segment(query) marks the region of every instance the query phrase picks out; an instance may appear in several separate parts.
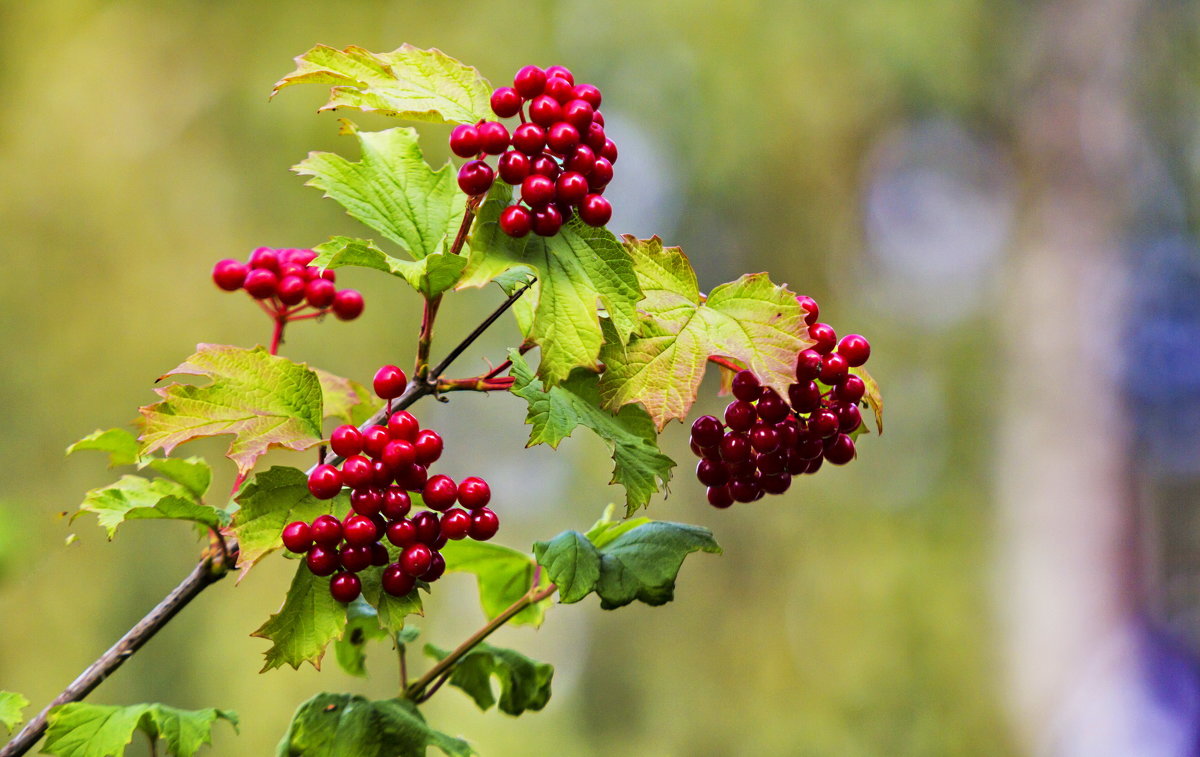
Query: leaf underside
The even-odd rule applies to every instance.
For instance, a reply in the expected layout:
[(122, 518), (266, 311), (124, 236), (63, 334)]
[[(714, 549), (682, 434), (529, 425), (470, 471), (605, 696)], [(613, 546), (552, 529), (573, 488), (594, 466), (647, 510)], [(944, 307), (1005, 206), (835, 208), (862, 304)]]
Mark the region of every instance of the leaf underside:
[(370, 701), (360, 695), (321, 693), (300, 705), (276, 752), (277, 757), (424, 757), (431, 746), (452, 757), (470, 757), (476, 753), (466, 741), (446, 735), (429, 727), (415, 705), (409, 701), (396, 699)]

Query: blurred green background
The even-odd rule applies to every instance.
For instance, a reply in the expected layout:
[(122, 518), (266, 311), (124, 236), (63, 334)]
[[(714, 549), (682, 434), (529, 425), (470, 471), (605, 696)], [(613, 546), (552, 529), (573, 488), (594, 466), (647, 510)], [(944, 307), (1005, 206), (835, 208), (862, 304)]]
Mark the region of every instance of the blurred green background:
[[(336, 233), (367, 233), (287, 170), (311, 149), (353, 152), (315, 86), (266, 97), (293, 57), (317, 43), (390, 51), (404, 42), (447, 50), (500, 85), (524, 63), (564, 64), (603, 89), (610, 132), (623, 150), (612, 189), (615, 233), (657, 234), (687, 251), (705, 288), (760, 269), (821, 302), (823, 320), (873, 340), (871, 368), (887, 398), (887, 434), (863, 440), (856, 463), (796, 482), (787, 495), (717, 513), (704, 503), (682, 425), (669, 426), (662, 443), (680, 464), (669, 498), (653, 503), (649, 515), (712, 527), (726, 554), (688, 559), (673, 604), (602, 613), (593, 601), (553, 610), (541, 631), (504, 629), (497, 641), (556, 664), (555, 695), (546, 711), (519, 718), (478, 713), (468, 699), (448, 689), (427, 707), (432, 726), (471, 738), (483, 755), (1004, 755), (1020, 753), (1005, 706), (999, 633), (993, 610), (995, 433), (1011, 312), (999, 278), (1014, 250), (1038, 160), (1023, 150), (1023, 96), (1044, 74), (1033, 41), (1083, 4), (926, 0), (819, 0), (729, 3), (561, 2), (15, 2), (0, 1), (0, 72), (10, 113), (0, 124), (0, 224), (5, 274), (0, 280), (0, 401), (7, 429), (0, 437), (0, 687), (25, 693), (39, 709), (188, 571), (198, 550), (190, 528), (150, 522), (125, 526), (111, 544), (90, 517), (66, 520), (85, 490), (112, 480), (99, 456), (64, 459), (63, 448), (90, 430), (124, 424), (153, 399), (152, 382), (203, 342), (249, 345), (269, 338), (269, 322), (244, 296), (220, 293), (207, 279), (212, 262), (262, 246), (309, 247)], [(240, 738), (218, 728), (213, 755), (269, 755), (296, 705), (320, 690), (394, 694), (394, 659), (382, 644), (368, 650), (369, 681), (353, 680), (335, 667), (257, 673), (266, 643), (248, 636), (283, 599), (291, 563), (271, 558), (238, 586), (230, 579), (208, 591), (91, 697), (93, 702), (234, 708), (243, 718)], [(502, 394), (418, 405), (416, 414), (447, 437), (446, 473), (488, 477), (504, 522), (499, 541), (516, 546), (591, 523), (620, 492), (605, 486), (611, 464), (601, 443), (582, 431), (555, 451), (525, 448), (524, 403)], [(367, 296), (361, 320), (293, 326), (282, 354), (365, 382), (383, 361), (409, 366), (420, 313), (416, 295), (379, 273), (347, 271), (340, 278)], [(1194, 2), (1140, 8), (1132, 92), (1169, 116), (1192, 108)], [(483, 621), (468, 576), (450, 575), (427, 603), (424, 637), (448, 647)], [(444, 305), (435, 357), (501, 299), (497, 289), (457, 293)], [(465, 375), (516, 342), (515, 327), (505, 321), (455, 366)], [(446, 127), (421, 128), (430, 160), (444, 160)], [(697, 411), (720, 411), (714, 370)], [(267, 460), (305, 466), (310, 456), (276, 454)], [(216, 461), (223, 442), (189, 445)], [(384, 119), (353, 115), (361, 125), (383, 127)], [(233, 479), (224, 461), (216, 491)], [(1170, 144), (1172, 120), (1154, 138)]]

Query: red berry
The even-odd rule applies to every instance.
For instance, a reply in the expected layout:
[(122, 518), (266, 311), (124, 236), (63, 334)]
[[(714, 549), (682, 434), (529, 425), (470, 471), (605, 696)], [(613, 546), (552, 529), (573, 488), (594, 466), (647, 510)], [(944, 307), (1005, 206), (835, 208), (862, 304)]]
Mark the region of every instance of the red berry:
[(532, 168), (533, 173), (544, 176), (555, 181), (562, 171), (558, 163), (553, 159), (544, 154), (533, 159)]
[(593, 171), (596, 160), (595, 154), (591, 148), (586, 145), (578, 145), (567, 158), (565, 162), (566, 169), (586, 176)]
[(316, 499), (330, 499), (336, 496), (341, 490), (343, 483), (342, 475), (335, 466), (328, 464), (322, 464), (314, 468), (308, 479), (308, 489)]
[(312, 547), (313, 543), (310, 524), (302, 521), (289, 523), (283, 530), (281, 536), (284, 546), (293, 553), (305, 553)]
[(536, 210), (533, 215), (532, 228), (535, 233), (545, 237), (552, 236), (560, 230), (563, 223), (563, 214), (555, 205), (548, 205)]
[(391, 520), (398, 520), (406, 516), (411, 511), (411, 499), (408, 493), (398, 486), (392, 485), (384, 489), (381, 511), (384, 516)]
[(579, 208), (579, 214), (584, 223), (594, 227), (604, 226), (611, 219), (612, 207), (608, 200), (599, 194), (589, 194), (583, 200)]
[(861, 412), (856, 404), (845, 404), (840, 407), (837, 414), (839, 417), (839, 430), (843, 433), (848, 434), (854, 431), (860, 427), (862, 423), (862, 419)]
[(430, 477), (423, 488), (422, 495), (425, 505), (433, 510), (443, 512), (452, 506), (457, 501), (457, 485), (450, 477), (443, 474), (439, 474)]
[(372, 485), (382, 488), (390, 485), (393, 481), (395, 474), (382, 460), (372, 460), (371, 464), (372, 468), (372, 476), (371, 481)]
[(546, 96), (551, 97), (561, 104), (565, 104), (572, 100), (574, 96), (572, 83), (561, 77), (550, 76), (547, 81), (544, 93)]
[(611, 165), (616, 163), (618, 155), (618, 151), (614, 141), (611, 139), (606, 139), (604, 146), (599, 151), (600, 156), (608, 160)]
[(416, 463), (412, 463), (407, 468), (397, 472), (395, 477), (398, 484), (409, 491), (417, 491), (422, 490), (427, 479), (427, 470), (425, 466)]
[(464, 510), (456, 508), (450, 510), (442, 517), (440, 525), (440, 531), (447, 539), (456, 540), (464, 538), (468, 533), (471, 523), (471, 515)]
[(720, 451), (719, 444), (707, 447), (701, 447), (694, 440), (690, 442), (690, 447), (693, 453), (698, 457), (711, 460), (720, 460)]
[(593, 121), (594, 109), (592, 105), (586, 101), (581, 99), (572, 99), (565, 104), (564, 109), (564, 117), (565, 121), (575, 127), (581, 133), (586, 134), (588, 129)]
[(795, 298), (805, 312), (804, 320), (809, 327), (815, 324), (819, 315), (819, 307), (816, 301), (811, 297), (804, 295), (797, 295)]
[(608, 160), (601, 157), (597, 157), (593, 166), (592, 172), (588, 175), (590, 188), (595, 192), (602, 191), (611, 181), (613, 177), (613, 169), (611, 164)]
[(402, 410), (391, 414), (387, 424), (389, 433), (392, 439), (403, 440), (414, 443), (420, 429), (419, 422), (411, 413)]
[(489, 154), (498, 155), (502, 153), (508, 148), (510, 141), (510, 135), (508, 130), (503, 124), (493, 121), (484, 121), (477, 126), (481, 146), (483, 151)]
[(369, 459), (360, 455), (355, 455), (346, 459), (342, 464), (341, 475), (342, 481), (348, 486), (355, 489), (369, 487), (373, 482), (373, 469)]
[(520, 110), (523, 103), (522, 96), (512, 87), (500, 87), (493, 92), (490, 98), (491, 107), (497, 116), (504, 118), (515, 116)]
[(460, 188), (463, 192), (471, 196), (483, 194), (491, 187), (494, 179), (493, 169), (485, 162), (481, 160), (474, 160), (466, 163), (460, 168), (457, 181)]
[(401, 563), (392, 563), (382, 572), (381, 583), (383, 590), (391, 596), (400, 597), (408, 595), (414, 589), (416, 578), (405, 573)]
[(391, 439), (385, 426), (372, 426), (362, 433), (362, 447), (365, 454), (373, 458), (381, 458), (384, 449)]
[(417, 542), (416, 528), (410, 520), (402, 519), (389, 524), (386, 529), (386, 538), (394, 545), (400, 547), (407, 547)]
[(586, 177), (579, 173), (572, 171), (567, 171), (560, 175), (556, 183), (557, 197), (559, 201), (574, 205), (579, 203), (588, 194), (588, 183)]
[(728, 405), (724, 414), (725, 423), (732, 431), (747, 431), (753, 426), (757, 418), (757, 414), (754, 406), (748, 402), (740, 400), (736, 400)]
[(512, 136), (512, 146), (530, 157), (540, 155), (545, 146), (546, 135), (544, 128), (534, 123), (525, 123), (515, 129)]
[(348, 603), (353, 601), (361, 594), (361, 582), (359, 578), (352, 573), (340, 573), (331, 579), (330, 588), (331, 594), (335, 600), (344, 603)]
[(356, 489), (351, 492), (350, 499), (352, 509), (357, 513), (363, 516), (372, 516), (381, 511), (384, 501), (384, 496), (380, 488), (373, 487), (364, 489)]
[(778, 474), (774, 475), (765, 475), (761, 478), (760, 483), (763, 491), (767, 493), (776, 495), (784, 493), (790, 486), (791, 482), (791, 476), (786, 474)]
[(787, 465), (787, 450), (781, 449), (773, 453), (758, 455), (755, 459), (755, 464), (758, 470), (767, 475), (785, 473)]
[(430, 567), (419, 577), (424, 581), (429, 582), (435, 581), (444, 574), (446, 567), (446, 563), (444, 557), (437, 551), (432, 552)]
[(356, 515), (347, 519), (342, 525), (343, 537), (348, 545), (355, 546), (363, 546), (376, 541), (379, 537), (374, 522), (368, 517), (361, 515)]
[(410, 442), (400, 439), (393, 439), (385, 445), (381, 458), (385, 465), (393, 472), (399, 472), (416, 461), (416, 452), (414, 447)]
[(699, 418), (693, 423), (691, 430), (691, 439), (701, 447), (712, 447), (718, 445), (723, 438), (724, 430), (720, 421), (713, 416), (707, 415)]
[(756, 407), (759, 418), (769, 424), (775, 424), (785, 419), (790, 411), (786, 402), (772, 388), (765, 388), (763, 394)]
[(339, 561), (343, 569), (356, 573), (369, 567), (372, 561), (372, 550), (367, 544), (355, 545), (348, 544), (339, 550)]
[(562, 120), (563, 112), (561, 104), (553, 97), (546, 95), (534, 97), (529, 106), (529, 119), (534, 123), (547, 128)]
[(731, 478), (743, 478), (753, 476), (757, 470), (757, 462), (756, 455), (752, 452), (749, 459), (735, 463), (728, 463), (727, 465)]
[(567, 80), (570, 85), (574, 85), (574, 78), (572, 72), (568, 69), (560, 65), (554, 65), (549, 67), (544, 71), (548, 79), (556, 76)]
[(321, 309), (328, 307), (333, 303), (337, 294), (337, 290), (335, 284), (330, 280), (323, 278), (318, 278), (308, 282), (305, 291), (305, 298), (308, 304), (316, 308)]
[(797, 380), (801, 382), (818, 378), (823, 362), (822, 354), (813, 349), (806, 349), (798, 353), (795, 373)]
[(746, 402), (752, 402), (758, 400), (762, 393), (762, 388), (759, 379), (750, 370), (742, 370), (735, 375), (732, 381), (731, 387), (733, 395), (739, 400)]
[(502, 155), (498, 162), (497, 168), (500, 178), (506, 183), (512, 185), (520, 184), (531, 172), (532, 161), (525, 153), (515, 150), (510, 150)]
[(812, 349), (822, 355), (828, 355), (834, 350), (837, 340), (836, 333), (830, 325), (823, 323), (817, 323), (809, 327), (809, 336), (815, 343)]
[(855, 455), (855, 446), (853, 441), (847, 434), (841, 433), (835, 437), (826, 441), (824, 452), (824, 458), (834, 465), (843, 465), (851, 461)]
[(460, 157), (468, 158), (477, 155), (481, 150), (481, 139), (478, 129), (473, 125), (463, 124), (455, 127), (451, 134), (449, 143), (452, 152)]
[(831, 437), (836, 434), (841, 420), (833, 413), (827, 410), (823, 410), (813, 415), (810, 421), (810, 431), (819, 438), (824, 439)]
[(728, 485), (730, 493), (736, 502), (746, 503), (754, 501), (762, 496), (763, 490), (760, 483), (757, 479), (748, 477), (735, 479)]
[(725, 436), (720, 445), (722, 460), (731, 463), (737, 463), (749, 460), (752, 450), (752, 446), (749, 440), (746, 436), (730, 432)]
[(531, 98), (541, 94), (544, 89), (547, 78), (546, 72), (536, 66), (530, 65), (524, 67), (518, 71), (514, 78), (514, 88), (522, 97)]
[(279, 281), (277, 288), (277, 295), (281, 302), (286, 305), (291, 306), (297, 305), (305, 299), (307, 283), (305, 279), (301, 276), (287, 276)]
[(390, 562), (390, 555), (386, 547), (381, 542), (376, 542), (370, 545), (371, 555), (371, 565), (378, 567), (386, 565)]
[(825, 356), (819, 376), (819, 380), (824, 384), (832, 386), (839, 384), (846, 378), (848, 370), (848, 366), (846, 358), (840, 353), (833, 353)]
[(429, 545), (433, 544), (438, 538), (440, 534), (440, 519), (435, 513), (428, 511), (422, 511), (413, 516), (411, 520), (414, 527), (417, 541)]
[(532, 208), (540, 208), (546, 206), (555, 199), (555, 184), (553, 180), (540, 174), (534, 174), (527, 177), (522, 183), (521, 192), (522, 199)]
[(328, 576), (335, 572), (341, 564), (338, 550), (332, 547), (318, 545), (311, 548), (306, 555), (305, 561), (310, 572), (317, 576)]
[(573, 97), (586, 101), (594, 108), (599, 108), (602, 101), (602, 95), (599, 89), (591, 84), (583, 83), (575, 86), (573, 92)]
[(424, 429), (418, 433), (417, 438), (414, 445), (418, 462), (422, 465), (427, 466), (439, 459), (443, 450), (443, 440), (438, 433), (430, 429)]
[(418, 543), (407, 547), (402, 554), (399, 562), (404, 573), (413, 577), (419, 577), (430, 568), (432, 557), (432, 551), (426, 544)]
[(505, 209), (501, 214), (499, 221), (500, 228), (506, 235), (516, 238), (524, 237), (530, 232), (532, 225), (532, 215), (525, 207), (514, 205)]
[(588, 128), (583, 137), (583, 143), (591, 149), (594, 155), (603, 149), (606, 142), (607, 138), (604, 128), (598, 121), (594, 120)]
[(358, 291), (351, 289), (344, 289), (337, 292), (332, 304), (332, 310), (338, 319), (346, 321), (356, 319), (364, 310), (364, 301), (362, 296)]
[(696, 476), (700, 483), (710, 487), (721, 486), (729, 481), (729, 470), (723, 463), (712, 460), (703, 459), (698, 462), (696, 470)]
[(775, 427), (762, 423), (758, 423), (751, 429), (749, 438), (754, 449), (760, 453), (771, 453), (780, 447), (780, 435)]
[(458, 484), (458, 500), (465, 508), (473, 510), (487, 505), (490, 501), (490, 486), (481, 478), (472, 476), (464, 479)]
[(806, 414), (816, 410), (820, 407), (821, 397), (821, 391), (814, 381), (808, 381), (801, 383), (789, 385), (788, 396), (791, 407), (798, 413)]
[(316, 517), (311, 525), (310, 532), (314, 542), (318, 545), (328, 547), (336, 546), (342, 540), (342, 526), (336, 517), (327, 514)]
[(218, 287), (226, 291), (235, 291), (242, 287), (248, 272), (247, 266), (239, 261), (226, 259), (218, 262), (214, 267), (212, 274), (213, 279)]
[(859, 367), (868, 361), (870, 354), (870, 344), (863, 336), (855, 334), (850, 334), (843, 337), (838, 344), (837, 352), (844, 357), (850, 367)]
[(248, 272), (244, 282), (245, 289), (251, 296), (257, 299), (266, 299), (275, 295), (278, 281), (276, 274), (266, 269), (253, 269)]
[(707, 488), (707, 499), (710, 505), (719, 509), (724, 509), (730, 507), (734, 501), (727, 485)]
[(376, 373), (373, 380), (373, 387), (377, 395), (383, 399), (394, 399), (402, 395), (407, 385), (407, 378), (403, 370), (393, 365), (383, 365)]
[(865, 393), (865, 384), (859, 376), (851, 374), (846, 376), (842, 383), (835, 388), (834, 394), (837, 399), (849, 403), (856, 403), (861, 400)]
[(324, 269), (320, 271), (320, 278), (326, 279), (332, 283), (336, 282), (336, 272), (331, 269)]
[(473, 539), (479, 541), (485, 541), (493, 537), (499, 528), (499, 519), (493, 511), (485, 507), (474, 511), (471, 516), (471, 524), (468, 535)]
[(570, 123), (563, 121), (558, 121), (550, 126), (547, 133), (547, 145), (558, 154), (566, 155), (579, 144), (580, 138), (578, 129)]
[(253, 269), (265, 269), (277, 273), (279, 270), (279, 252), (273, 248), (265, 247), (257, 247), (249, 258), (249, 267)]

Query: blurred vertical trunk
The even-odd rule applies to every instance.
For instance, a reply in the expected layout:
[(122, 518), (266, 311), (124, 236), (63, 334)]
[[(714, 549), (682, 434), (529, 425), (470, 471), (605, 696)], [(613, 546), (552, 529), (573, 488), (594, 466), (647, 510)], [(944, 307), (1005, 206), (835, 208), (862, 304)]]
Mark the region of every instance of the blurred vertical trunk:
[(1010, 698), (1019, 734), (1035, 753), (1077, 754), (1082, 746), (1074, 732), (1082, 725), (1122, 729), (1120, 722), (1092, 723), (1110, 716), (1103, 701), (1136, 677), (1136, 658), (1130, 644), (1133, 503), (1128, 495), (1126, 427), (1118, 384), (1122, 330), (1123, 228), (1129, 213), (1128, 185), (1135, 142), (1131, 98), (1137, 27), (1146, 0), (1052, 0), (1033, 9), (1018, 67), (1015, 136), (1023, 171), (1025, 202), (1018, 252), (1009, 276), (1003, 314), (1006, 378), (998, 472), (999, 534), (997, 589)]

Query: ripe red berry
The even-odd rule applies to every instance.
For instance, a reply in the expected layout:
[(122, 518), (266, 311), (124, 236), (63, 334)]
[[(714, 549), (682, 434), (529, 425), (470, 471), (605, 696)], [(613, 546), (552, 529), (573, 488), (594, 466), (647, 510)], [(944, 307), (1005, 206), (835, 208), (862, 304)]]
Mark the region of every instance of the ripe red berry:
[(472, 196), (483, 194), (491, 187), (494, 179), (493, 169), (485, 162), (481, 160), (473, 160), (466, 163), (460, 168), (457, 179), (460, 189), (465, 193)]
[(401, 410), (394, 413), (390, 416), (387, 424), (389, 433), (392, 439), (415, 442), (420, 429), (419, 422), (410, 412)]
[(602, 95), (599, 89), (592, 84), (582, 83), (575, 86), (573, 92), (574, 97), (588, 102), (594, 109), (600, 107), (602, 100)]
[(764, 475), (760, 480), (760, 485), (765, 493), (778, 495), (783, 493), (790, 487), (791, 481), (791, 476), (786, 474), (776, 474), (774, 475)]
[(440, 519), (434, 512), (422, 511), (413, 516), (411, 520), (414, 530), (416, 541), (428, 545), (433, 545), (440, 536)]
[(814, 349), (806, 349), (798, 353), (795, 373), (797, 380), (801, 382), (809, 380), (816, 379), (820, 372), (823, 361), (821, 354)]
[(376, 542), (370, 545), (371, 555), (371, 565), (378, 567), (386, 565), (390, 562), (390, 555), (386, 547), (381, 542)]
[(509, 150), (502, 155), (498, 162), (497, 167), (498, 174), (505, 183), (515, 185), (522, 183), (532, 170), (532, 162), (527, 154), (516, 150)]
[(474, 511), (471, 516), (471, 524), (468, 535), (473, 539), (479, 541), (485, 541), (493, 537), (499, 528), (499, 519), (493, 511), (485, 507)]
[(696, 470), (696, 476), (700, 483), (710, 487), (721, 486), (729, 481), (729, 470), (724, 464), (718, 461), (703, 459), (698, 462)]
[(611, 165), (616, 163), (618, 156), (618, 152), (617, 147), (612, 139), (606, 139), (604, 146), (599, 151), (600, 156), (608, 160)]
[(407, 547), (401, 555), (399, 563), (406, 574), (413, 577), (419, 577), (430, 568), (432, 557), (432, 551), (428, 546), (422, 543), (418, 543)]
[(441, 532), (447, 539), (456, 540), (464, 538), (468, 533), (471, 523), (471, 515), (464, 510), (454, 508), (445, 513), (441, 520), (440, 527)]
[(795, 298), (805, 312), (804, 320), (809, 327), (815, 324), (819, 315), (819, 307), (816, 301), (811, 297), (804, 295), (797, 295)]
[(587, 224), (594, 227), (604, 226), (611, 219), (612, 207), (608, 200), (599, 194), (589, 194), (583, 200), (579, 208), (579, 217)]
[(544, 128), (534, 123), (526, 123), (519, 126), (514, 130), (511, 141), (514, 148), (532, 157), (540, 155), (545, 146), (546, 135)]
[(613, 177), (613, 169), (611, 164), (608, 160), (601, 157), (597, 157), (593, 166), (592, 172), (588, 175), (590, 188), (595, 192), (602, 191), (611, 181)]
[(332, 304), (332, 309), (336, 317), (341, 320), (355, 320), (364, 310), (364, 301), (362, 296), (358, 291), (351, 289), (344, 289), (337, 292)]
[(734, 479), (729, 485), (729, 491), (733, 498), (737, 502), (746, 503), (754, 501), (762, 496), (763, 491), (759, 479), (747, 477)]
[(548, 177), (537, 173), (527, 177), (522, 183), (521, 194), (523, 200), (532, 208), (536, 209), (546, 206), (555, 199), (555, 182)]
[(812, 349), (822, 355), (828, 355), (834, 350), (837, 340), (836, 333), (830, 325), (823, 323), (817, 323), (809, 327), (809, 336), (815, 343)]
[(819, 408), (821, 400), (821, 391), (814, 381), (809, 380), (802, 383), (793, 384), (789, 386), (788, 395), (791, 406), (797, 413), (809, 413)]
[(362, 433), (362, 447), (365, 454), (373, 458), (380, 458), (390, 439), (387, 429), (383, 426), (372, 426)]
[(281, 536), (284, 546), (293, 553), (305, 553), (312, 547), (313, 543), (310, 524), (302, 521), (289, 523), (283, 530)]
[(384, 490), (381, 512), (388, 520), (398, 520), (406, 516), (411, 511), (411, 499), (408, 493), (398, 486), (391, 485)]
[(376, 487), (385, 487), (391, 484), (394, 478), (395, 474), (382, 460), (372, 460), (371, 465), (372, 469), (371, 484)]
[(512, 87), (500, 87), (493, 92), (490, 98), (490, 102), (492, 109), (498, 117), (506, 118), (514, 116), (519, 112), (523, 103), (522, 96)]
[(839, 418), (833, 413), (827, 410), (822, 410), (811, 417), (810, 424), (810, 431), (819, 438), (824, 439), (831, 437), (836, 433), (840, 423)]
[(408, 595), (414, 589), (416, 578), (404, 572), (402, 565), (398, 563), (392, 563), (382, 572), (381, 583), (383, 590), (391, 596), (400, 597)]
[(516, 238), (524, 237), (530, 232), (532, 225), (532, 215), (525, 207), (514, 205), (505, 209), (500, 215), (499, 226), (506, 235)]
[(277, 273), (279, 269), (279, 251), (268, 247), (258, 247), (252, 253), (249, 260), (249, 267), (253, 269), (263, 269), (270, 270)]
[(766, 388), (756, 407), (758, 415), (765, 423), (774, 424), (783, 420), (788, 414), (789, 408), (786, 402), (772, 389)]
[(701, 447), (712, 447), (717, 445), (721, 442), (724, 432), (721, 422), (713, 416), (707, 415), (699, 418), (693, 423), (691, 430), (691, 439)]
[(339, 543), (342, 538), (342, 529), (341, 524), (336, 517), (326, 514), (317, 517), (312, 523), (310, 532), (314, 542), (320, 546), (331, 547)]
[(565, 156), (579, 144), (580, 138), (578, 129), (570, 123), (563, 121), (558, 121), (549, 127), (547, 133), (547, 145), (555, 152)]
[(342, 547), (339, 551), (339, 560), (341, 567), (345, 570), (355, 573), (370, 567), (372, 560), (372, 551), (369, 545), (347, 545)]
[(376, 541), (379, 536), (374, 522), (368, 517), (361, 515), (354, 515), (346, 520), (342, 525), (343, 537), (348, 545), (355, 546), (363, 546)]
[(736, 400), (727, 405), (724, 415), (725, 424), (733, 431), (748, 431), (757, 419), (756, 409), (751, 403), (740, 400)]
[(403, 370), (393, 365), (383, 365), (376, 373), (373, 379), (373, 387), (377, 395), (384, 400), (394, 399), (402, 395), (407, 385), (407, 378)]
[(574, 85), (575, 81), (572, 72), (564, 66), (558, 65), (554, 65), (546, 68), (545, 73), (548, 79), (556, 76), (566, 79), (569, 84)]
[(856, 404), (844, 404), (839, 407), (837, 414), (839, 418), (839, 430), (843, 433), (848, 434), (854, 431), (860, 427), (862, 423), (862, 419), (861, 412)]
[(352, 509), (357, 513), (363, 516), (372, 516), (381, 511), (384, 500), (384, 495), (380, 488), (373, 487), (364, 489), (356, 489), (351, 492), (350, 499)]
[(438, 433), (430, 429), (425, 429), (420, 431), (414, 444), (417, 460), (421, 465), (428, 466), (440, 458), (443, 450), (443, 440)]
[(541, 94), (544, 89), (547, 78), (546, 72), (536, 66), (528, 65), (519, 70), (514, 78), (514, 88), (522, 97), (531, 98)]
[(850, 403), (856, 403), (861, 400), (865, 393), (865, 385), (862, 379), (856, 375), (850, 374), (834, 389), (834, 396), (839, 400)]
[(340, 557), (337, 549), (332, 547), (317, 545), (309, 550), (305, 558), (306, 564), (311, 573), (317, 576), (328, 576), (335, 572), (340, 565)]
[(502, 153), (508, 148), (510, 141), (510, 135), (508, 130), (503, 124), (493, 121), (485, 121), (476, 126), (482, 150), (488, 154), (497, 155)]
[(416, 461), (416, 452), (414, 446), (409, 442), (402, 439), (393, 439), (385, 445), (381, 458), (385, 465), (393, 472), (400, 472)]
[(749, 437), (752, 445), (757, 452), (762, 453), (772, 453), (780, 447), (780, 435), (775, 427), (762, 423), (758, 423), (751, 429)]
[(579, 203), (588, 194), (588, 183), (586, 177), (579, 173), (572, 171), (567, 171), (560, 175), (556, 183), (556, 195), (559, 202), (574, 205)]
[(704, 447), (699, 446), (694, 440), (690, 442), (690, 447), (693, 453), (698, 457), (705, 459), (716, 460), (720, 460), (720, 452), (719, 445)]
[(838, 344), (837, 352), (844, 357), (850, 367), (859, 367), (868, 361), (870, 354), (870, 344), (865, 338), (857, 334), (850, 334), (843, 337)]
[(410, 491), (419, 491), (423, 488), (427, 478), (427, 468), (417, 463), (413, 463), (406, 468), (397, 472), (395, 476), (397, 484)]
[(335, 284), (330, 280), (323, 278), (318, 278), (308, 282), (305, 291), (305, 298), (308, 304), (316, 308), (321, 309), (328, 307), (333, 303), (337, 294), (337, 290)]
[(452, 506), (457, 500), (457, 485), (450, 477), (443, 474), (439, 474), (430, 477), (423, 488), (422, 495), (425, 505), (433, 510), (443, 512)]
[(458, 484), (458, 499), (462, 506), (471, 510), (486, 506), (490, 501), (491, 494), (489, 485), (481, 478), (472, 476), (464, 479)]
[(327, 464), (317, 465), (308, 478), (308, 488), (314, 497), (321, 499), (330, 499), (336, 496), (341, 490), (343, 483), (342, 475), (335, 466)]
[(568, 171), (572, 171), (586, 176), (592, 172), (595, 166), (596, 158), (594, 151), (588, 145), (578, 145), (567, 158), (564, 165)]
[(593, 106), (587, 101), (580, 99), (572, 99), (565, 104), (564, 109), (564, 119), (578, 130), (582, 134), (586, 134), (588, 129), (593, 122), (594, 110)]
[(460, 157), (468, 158), (477, 155), (481, 150), (481, 139), (477, 127), (467, 124), (463, 124), (455, 127), (451, 134), (449, 143), (452, 152)]
[(839, 465), (843, 465), (851, 461), (855, 455), (855, 446), (853, 441), (847, 434), (841, 433), (825, 442), (824, 459), (828, 460), (831, 464)]
[(564, 78), (556, 76), (549, 76), (544, 91), (545, 95), (553, 98), (561, 104), (565, 104), (573, 99), (573, 85)]
[(752, 448), (750, 441), (746, 436), (731, 432), (725, 436), (720, 445), (722, 460), (731, 463), (739, 463), (750, 459)]
[(563, 222), (563, 213), (556, 205), (548, 205), (536, 210), (533, 215), (532, 226), (533, 231), (540, 236), (546, 237), (553, 236), (561, 229)]
[(787, 450), (781, 449), (772, 453), (758, 455), (755, 459), (755, 464), (758, 470), (767, 475), (785, 473), (787, 465)]
[(708, 488), (706, 494), (709, 504), (719, 509), (724, 509), (730, 507), (734, 501), (727, 485), (712, 487)]
[(276, 274), (269, 270), (256, 268), (249, 271), (244, 281), (244, 287), (251, 296), (257, 299), (266, 299), (275, 295), (278, 282)]
[(346, 485), (356, 489), (369, 487), (373, 482), (373, 470), (369, 459), (360, 455), (355, 455), (346, 459), (342, 464), (341, 475), (342, 482)]
[(386, 538), (394, 545), (400, 547), (406, 547), (416, 543), (417, 539), (416, 530), (411, 520), (404, 519), (389, 523), (386, 529)]
[(532, 173), (544, 176), (554, 181), (562, 172), (558, 162), (544, 154), (533, 159), (532, 167)]
[(343, 603), (348, 603), (353, 601), (361, 594), (361, 581), (355, 574), (343, 572), (333, 577), (330, 584), (330, 592), (334, 599)]
[(548, 95), (540, 95), (532, 100), (529, 105), (529, 119), (534, 123), (547, 128), (562, 120), (563, 112), (561, 104), (554, 98)]
[(839, 384), (847, 377), (848, 365), (845, 357), (840, 353), (833, 353), (825, 356), (819, 376), (819, 380), (824, 384), (832, 386)]
[(290, 275), (281, 279), (277, 287), (277, 295), (281, 302), (286, 305), (291, 306), (297, 305), (305, 299), (307, 282), (302, 276)]
[(737, 373), (732, 380), (731, 389), (734, 397), (745, 402), (752, 402), (760, 398), (762, 391), (760, 380), (750, 370), (742, 370)]
[(248, 272), (247, 266), (239, 261), (226, 259), (218, 262), (214, 267), (212, 274), (213, 279), (217, 286), (226, 291), (235, 291), (242, 287)]

